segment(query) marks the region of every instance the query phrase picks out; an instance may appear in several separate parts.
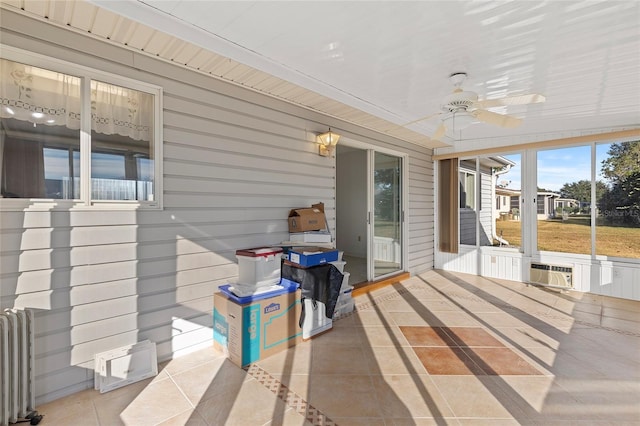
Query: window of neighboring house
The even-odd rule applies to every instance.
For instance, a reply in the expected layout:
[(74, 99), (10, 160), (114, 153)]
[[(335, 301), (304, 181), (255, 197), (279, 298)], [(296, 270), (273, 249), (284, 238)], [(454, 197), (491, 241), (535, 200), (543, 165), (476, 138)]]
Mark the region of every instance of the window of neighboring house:
[(547, 204), (547, 196), (538, 194), (537, 197), (537, 213), (540, 219), (540, 217), (542, 217), (546, 218), (548, 215), (544, 213), (548, 211)]
[(158, 207), (160, 159), (160, 105), (161, 89), (42, 57), (11, 50), (0, 59), (0, 182), (4, 207), (21, 204), (17, 199), (39, 199), (74, 200), (83, 204), (97, 204), (103, 200), (133, 203), (138, 206)]
[(512, 213), (515, 217), (516, 216), (520, 214), (519, 208), (520, 210), (520, 196), (518, 195), (513, 195), (509, 198), (511, 198), (510, 203), (510, 208)]

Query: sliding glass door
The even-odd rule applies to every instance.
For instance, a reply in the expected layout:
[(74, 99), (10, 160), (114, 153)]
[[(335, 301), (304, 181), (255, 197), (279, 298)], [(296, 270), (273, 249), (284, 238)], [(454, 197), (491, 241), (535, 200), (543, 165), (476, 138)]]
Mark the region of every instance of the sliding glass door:
[(370, 253), (369, 257), (370, 273), (374, 280), (379, 278), (402, 270), (403, 225), (402, 168), (402, 158), (395, 156), (371, 150), (372, 156), (372, 189), (372, 203), (370, 213)]

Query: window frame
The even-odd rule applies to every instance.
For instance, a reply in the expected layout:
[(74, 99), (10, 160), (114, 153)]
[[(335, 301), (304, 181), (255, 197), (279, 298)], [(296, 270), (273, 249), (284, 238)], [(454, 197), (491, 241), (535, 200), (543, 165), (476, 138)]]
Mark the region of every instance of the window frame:
[[(459, 181), (462, 187), (459, 196), (459, 208), (462, 209), (477, 211), (478, 210), (477, 203), (477, 190), (478, 184), (477, 173), (474, 169), (473, 171), (465, 167), (459, 164)], [(471, 205), (467, 202), (467, 195), (469, 192), (469, 188), (471, 188), (473, 192), (472, 191), (473, 199)], [(473, 177), (473, 181), (472, 185), (468, 186), (468, 180), (471, 175)], [(462, 196), (463, 192), (465, 195), (465, 206), (461, 206), (462, 200)], [(464, 180), (460, 178), (464, 173)]]
[[(597, 248), (596, 223), (596, 216), (592, 215), (590, 227), (591, 231), (591, 254), (584, 254), (572, 252), (557, 252), (538, 249), (538, 231), (537, 222), (538, 198), (537, 183), (538, 153), (542, 151), (585, 146), (590, 147), (591, 153), (590, 161), (591, 169), (591, 211), (597, 211), (596, 191), (597, 179), (597, 158), (596, 151), (599, 146), (615, 143), (634, 142), (640, 139), (636, 136), (612, 137), (605, 137), (594, 140), (550, 145), (545, 143), (535, 147), (524, 147), (517, 149), (491, 150), (491, 154), (503, 156), (517, 154), (521, 155), (522, 178), (521, 193), (518, 199), (521, 224), (521, 233), (522, 243), (519, 249), (507, 247), (489, 246), (482, 246), (477, 239), (475, 245), (459, 245), (481, 250), (487, 248), (502, 252), (520, 252), (525, 258), (534, 258), (542, 256), (560, 256), (578, 259), (589, 259), (600, 262), (618, 262), (636, 265), (640, 265), (640, 258), (626, 257), (598, 254)], [(464, 152), (443, 155), (433, 159), (439, 166), (440, 162), (448, 160), (465, 161), (471, 161), (488, 154), (481, 151), (472, 153)], [(436, 191), (442, 191), (441, 182), (442, 176), (438, 175), (436, 182)], [(459, 228), (460, 224), (460, 219), (458, 214), (451, 226)], [(444, 250), (436, 244), (441, 253), (457, 253), (457, 251), (450, 251)], [(439, 228), (437, 234), (438, 239), (445, 230)], [(510, 203), (510, 210), (514, 208), (512, 196)], [(438, 228), (442, 226), (441, 222), (436, 222)]]
[[(54, 210), (59, 209), (140, 209), (159, 210), (163, 208), (163, 136), (162, 129), (163, 91), (162, 87), (62, 60), (8, 46), (3, 46), (0, 57), (4, 59), (65, 74), (79, 78), (81, 82), (80, 113), (80, 197), (76, 199), (28, 198), (0, 198), (0, 211), (15, 211), (30, 208)], [(153, 141), (151, 145), (154, 162), (154, 200), (103, 200), (91, 198), (91, 157), (92, 153), (91, 140), (92, 125), (91, 120), (91, 80), (95, 80), (153, 95)]]

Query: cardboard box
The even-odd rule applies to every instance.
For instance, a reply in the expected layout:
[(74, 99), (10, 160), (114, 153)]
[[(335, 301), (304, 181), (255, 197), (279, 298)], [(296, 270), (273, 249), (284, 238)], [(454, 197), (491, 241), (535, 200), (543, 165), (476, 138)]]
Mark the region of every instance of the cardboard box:
[(302, 341), (302, 330), (299, 325), (301, 310), (300, 290), (245, 304), (239, 304), (229, 299), (222, 293), (218, 292), (214, 294), (213, 331), (214, 348), (224, 353), (235, 364), (242, 367), (288, 348)]
[(290, 233), (296, 233), (308, 231), (314, 231), (326, 229), (326, 220), (324, 212), (324, 207), (323, 203), (313, 204), (311, 208), (304, 208), (292, 209), (289, 214), (288, 220)]
[(338, 250), (319, 247), (293, 247), (289, 250), (288, 257), (288, 261), (304, 267), (318, 266), (319, 265), (338, 260)]

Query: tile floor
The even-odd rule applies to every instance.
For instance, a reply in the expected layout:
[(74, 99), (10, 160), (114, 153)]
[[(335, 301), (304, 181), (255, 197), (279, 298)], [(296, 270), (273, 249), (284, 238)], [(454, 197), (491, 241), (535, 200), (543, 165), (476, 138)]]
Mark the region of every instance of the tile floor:
[(351, 425), (355, 426), (400, 425), (640, 425), (640, 302), (569, 292), (560, 292), (508, 281), (440, 271), (432, 271), (356, 298), (356, 311), (334, 322), (333, 330), (241, 370), (210, 348), (161, 364), (159, 376), (101, 395), (92, 389), (37, 407), (45, 416), (42, 425)]

